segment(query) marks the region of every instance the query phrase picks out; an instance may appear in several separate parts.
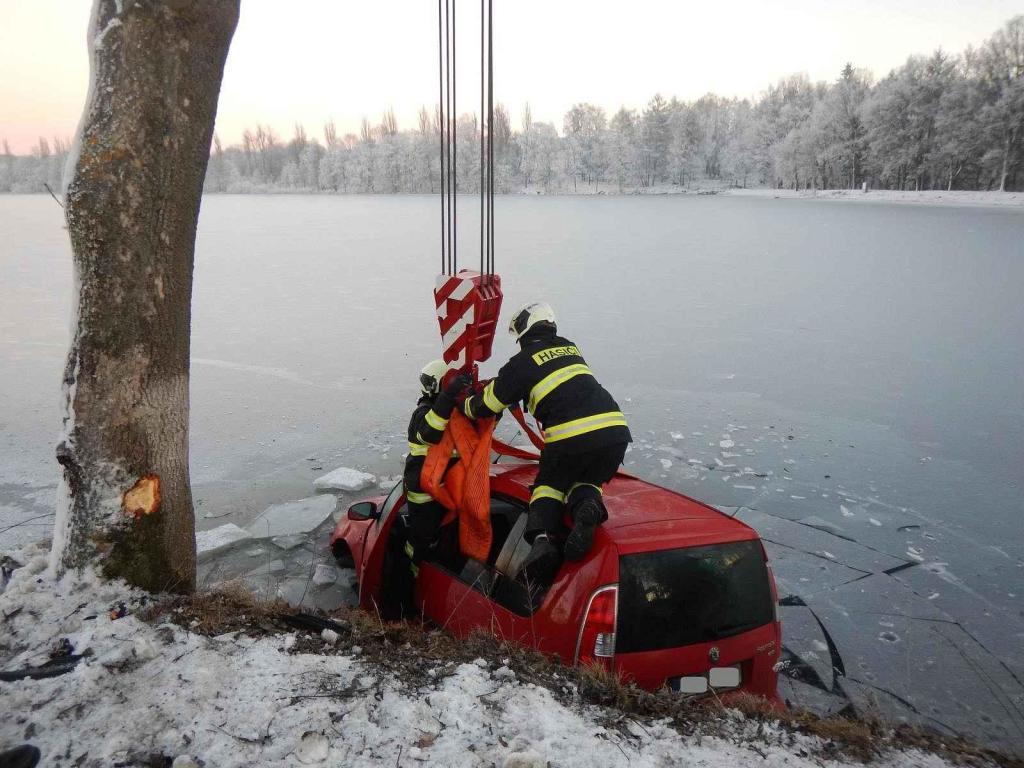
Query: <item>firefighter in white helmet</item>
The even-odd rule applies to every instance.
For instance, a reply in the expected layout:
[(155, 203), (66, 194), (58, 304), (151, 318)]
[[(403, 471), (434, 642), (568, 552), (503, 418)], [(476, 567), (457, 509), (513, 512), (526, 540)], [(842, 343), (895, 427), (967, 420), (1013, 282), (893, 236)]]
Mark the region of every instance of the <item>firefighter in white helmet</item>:
[[(590, 551), (597, 526), (608, 518), (602, 499), (602, 486), (614, 477), (623, 460), (631, 435), (624, 415), (611, 395), (598, 383), (575, 343), (557, 334), (554, 311), (547, 303), (535, 302), (521, 307), (513, 316), (508, 329), (521, 348), (481, 392), (466, 400), (463, 408), (469, 417), (492, 416), (520, 400), (543, 427), (544, 446), (531, 496), (526, 536), (533, 546), (521, 570), (526, 580), (542, 589), (552, 582), (564, 557), (580, 561)], [(566, 536), (563, 518), (567, 508), (573, 524)]]

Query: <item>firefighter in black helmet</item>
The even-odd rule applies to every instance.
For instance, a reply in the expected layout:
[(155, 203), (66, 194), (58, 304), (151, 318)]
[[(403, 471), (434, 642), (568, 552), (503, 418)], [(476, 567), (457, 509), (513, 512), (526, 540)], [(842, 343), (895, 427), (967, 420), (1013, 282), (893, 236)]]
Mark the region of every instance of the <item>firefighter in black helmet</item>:
[(405, 535), (403, 540), (395, 541), (397, 560), (389, 580), (389, 600), (385, 610), (389, 615), (414, 612), (413, 593), (419, 563), (427, 549), (437, 540), (441, 522), (446, 512), (442, 505), (422, 489), (420, 475), (430, 446), (439, 443), (455, 405), (456, 397), (471, 384), (472, 378), (466, 374), (458, 375), (442, 391), (441, 382), (448, 369), (443, 360), (435, 360), (425, 365), (420, 374), (421, 395), (411, 417), (408, 429), (408, 451), (403, 477), (407, 506)]
[(595, 528), (608, 518), (602, 499), (602, 486), (614, 476), (632, 439), (624, 416), (614, 399), (597, 381), (574, 342), (557, 335), (554, 312), (547, 303), (529, 303), (515, 313), (508, 329), (521, 348), (481, 392), (466, 400), (463, 408), (470, 418), (499, 414), (506, 407), (521, 401), (542, 426), (544, 441), (536, 481), (532, 488), (526, 536), (533, 546), (521, 570), (528, 582), (544, 587), (551, 583), (563, 560), (557, 544), (563, 539), (563, 514), (567, 507), (574, 526), (564, 539), (564, 558), (580, 561), (591, 550)]

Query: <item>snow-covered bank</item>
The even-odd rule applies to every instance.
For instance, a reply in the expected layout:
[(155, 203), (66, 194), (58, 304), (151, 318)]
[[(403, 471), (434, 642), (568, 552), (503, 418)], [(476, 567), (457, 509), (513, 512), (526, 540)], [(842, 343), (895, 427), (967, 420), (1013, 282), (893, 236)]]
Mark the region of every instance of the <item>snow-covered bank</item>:
[[(370, 660), (372, 648), (336, 648), (337, 636), (325, 633), (322, 639), (271, 632), (258, 638), (234, 631), (210, 637), (195, 619), (186, 628), (159, 618), (150, 623), (140, 619), (153, 599), (120, 583), (100, 581), (93, 573), (72, 574), (55, 583), (45, 575), (45, 551), (30, 547), (17, 555), (26, 564), (15, 572), (0, 599), (0, 655), (4, 671), (36, 667), (55, 657), (82, 656), (74, 671), (51, 678), (0, 683), (5, 715), (0, 720), (0, 749), (27, 741), (41, 748), (45, 766), (155, 765), (174, 761), (175, 766), (377, 765), (524, 766), (698, 765), (841, 766), (858, 764), (838, 754), (834, 745), (775, 724), (749, 720), (734, 711), (703, 723), (699, 733), (682, 733), (671, 720), (638, 718), (584, 703), (568, 681), (560, 694), (523, 680), (503, 659), (427, 663), (422, 679), (403, 679)], [(941, 757), (917, 750), (887, 750), (875, 759), (877, 766), (947, 766)], [(416, 654), (410, 647), (395, 647), (390, 654)]]
[(778, 199), (798, 199), (833, 200), (876, 203), (880, 202), (924, 204), (948, 206), (990, 206), (1024, 208), (1024, 192), (974, 191), (948, 191), (932, 190), (924, 191), (870, 190), (866, 192), (848, 189), (836, 190), (797, 190), (762, 188), (732, 189), (721, 190), (715, 193), (732, 196), (760, 197)]

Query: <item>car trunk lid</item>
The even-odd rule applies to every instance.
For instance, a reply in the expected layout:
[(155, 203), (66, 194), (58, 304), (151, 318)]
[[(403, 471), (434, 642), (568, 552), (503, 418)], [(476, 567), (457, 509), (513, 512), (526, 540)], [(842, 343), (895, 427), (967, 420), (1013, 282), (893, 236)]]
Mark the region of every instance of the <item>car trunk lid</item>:
[(739, 668), (741, 681), (737, 687), (752, 690), (766, 687), (755, 682), (764, 679), (778, 652), (778, 633), (769, 574), (760, 542), (755, 538), (707, 543), (695, 542), (691, 537), (688, 542), (697, 546), (665, 548), (643, 551), (620, 554), (619, 563), (618, 606), (616, 632), (616, 665), (630, 677), (655, 686), (681, 678), (706, 677), (713, 668)]

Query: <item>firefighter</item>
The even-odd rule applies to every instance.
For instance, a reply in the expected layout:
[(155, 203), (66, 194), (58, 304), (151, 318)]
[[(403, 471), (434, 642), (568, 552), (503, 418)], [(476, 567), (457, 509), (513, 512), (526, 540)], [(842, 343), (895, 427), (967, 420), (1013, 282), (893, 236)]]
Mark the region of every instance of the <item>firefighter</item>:
[(458, 375), (443, 391), (440, 384), (448, 369), (444, 360), (435, 360), (425, 365), (420, 374), (421, 395), (411, 417), (408, 429), (408, 454), (403, 475), (407, 503), (405, 539), (394, 543), (402, 549), (393, 571), (391, 582), (394, 599), (400, 602), (396, 610), (406, 613), (414, 609), (412, 596), (419, 563), (428, 549), (436, 542), (446, 509), (421, 488), (420, 475), (430, 446), (440, 441), (455, 405), (456, 397), (471, 384), (472, 378), (466, 374)]
[[(591, 548), (596, 527), (608, 518), (602, 499), (602, 486), (616, 474), (632, 438), (625, 417), (611, 395), (598, 383), (574, 342), (558, 335), (554, 312), (548, 304), (542, 302), (526, 304), (514, 314), (508, 329), (521, 348), (484, 389), (464, 402), (465, 414), (471, 418), (494, 415), (520, 400), (541, 425), (545, 442), (532, 492), (525, 536), (532, 546), (521, 571), (529, 584), (544, 586), (551, 584), (564, 557), (575, 562), (584, 558)], [(563, 539), (563, 514), (567, 507), (573, 524), (560, 553), (558, 545)]]

